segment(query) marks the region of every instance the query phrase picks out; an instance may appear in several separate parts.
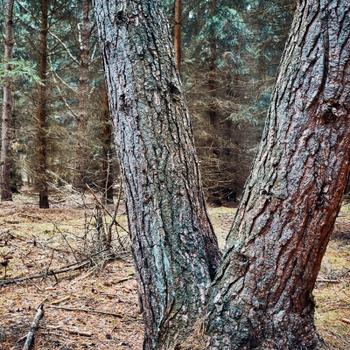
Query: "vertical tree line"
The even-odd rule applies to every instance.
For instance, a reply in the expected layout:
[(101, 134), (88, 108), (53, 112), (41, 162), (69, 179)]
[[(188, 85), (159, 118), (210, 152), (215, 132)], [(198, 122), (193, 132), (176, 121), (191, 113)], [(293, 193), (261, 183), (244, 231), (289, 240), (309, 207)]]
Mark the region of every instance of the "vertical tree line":
[[(2, 59), (4, 63), (0, 68), (0, 76), (4, 92), (3, 114), (1, 130), (3, 134), (1, 149), (1, 181), (2, 201), (10, 199), (15, 188), (21, 190), (22, 185), (28, 185), (39, 193), (39, 207), (49, 208), (49, 192), (55, 194), (56, 190), (64, 184), (72, 184), (77, 191), (84, 191), (87, 184), (99, 192), (108, 192), (108, 201), (113, 202), (113, 184), (118, 175), (118, 167), (115, 160), (115, 151), (111, 144), (112, 131), (109, 113), (105, 108), (103, 88), (104, 80), (100, 55), (96, 42), (96, 27), (91, 24), (90, 1), (72, 2), (67, 0), (31, 2), (23, 1), (8, 2), (6, 14), (0, 19), (4, 29), (4, 42), (5, 51)], [(12, 56), (13, 36), (16, 36), (16, 47)], [(11, 18), (13, 8), (15, 12), (15, 26)], [(11, 89), (16, 101), (12, 108)]]
[(79, 37), (80, 51), (79, 60), (80, 64), (79, 71), (79, 90), (78, 94), (79, 104), (76, 124), (77, 130), (76, 157), (76, 166), (74, 184), (76, 188), (83, 189), (87, 179), (88, 144), (87, 145), (88, 135), (88, 121), (89, 115), (88, 111), (89, 89), (89, 63), (90, 59), (89, 55), (90, 41), (90, 7), (89, 0), (82, 0), (82, 22), (79, 28)]
[(174, 42), (175, 58), (177, 67), (179, 71), (181, 71), (182, 55), (182, 0), (175, 0), (174, 7)]
[(5, 25), (4, 48), (5, 79), (3, 85), (3, 100), (2, 123), (1, 146), (0, 169), (0, 176), (1, 198), (2, 201), (12, 201), (11, 182), (11, 167), (13, 163), (11, 156), (12, 126), (13, 100), (12, 91), (13, 83), (10, 76), (11, 68), (11, 62), (13, 55), (13, 47), (14, 43), (13, 32), (13, 16), (14, 0), (9, 0), (6, 2), (5, 13)]
[(36, 186), (38, 187), (39, 195), (39, 208), (49, 208), (48, 188), (47, 177), (48, 177), (47, 170), (48, 163), (47, 135), (47, 85), (47, 56), (48, 54), (47, 49), (48, 31), (49, 29), (48, 24), (49, 0), (41, 0), (40, 5), (40, 24), (39, 43), (38, 66), (38, 74), (40, 81), (38, 92), (38, 103), (36, 115), (37, 148), (38, 156), (37, 161)]

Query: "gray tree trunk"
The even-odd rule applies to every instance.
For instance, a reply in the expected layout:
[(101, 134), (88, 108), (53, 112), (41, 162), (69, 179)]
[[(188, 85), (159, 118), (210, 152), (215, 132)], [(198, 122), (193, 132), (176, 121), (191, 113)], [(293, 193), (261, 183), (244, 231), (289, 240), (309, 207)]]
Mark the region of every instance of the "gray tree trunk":
[[(303, 0), (298, 2), (298, 7), (282, 62), (261, 146), (240, 207), (228, 239), (225, 257), (212, 288), (204, 319), (204, 335), (191, 337), (192, 343), (178, 344), (176, 348), (229, 350), (240, 349), (317, 349), (323, 347), (314, 327), (312, 292), (341, 201), (349, 171), (350, 137), (349, 118), (350, 106), (350, 3), (346, 0)], [(125, 185), (130, 226), (146, 326), (145, 349), (174, 349), (178, 336), (198, 318), (198, 312), (202, 310), (205, 293), (218, 260), (216, 245), (206, 216), (189, 120), (171, 51), (169, 31), (158, 1), (143, 0), (110, 2), (104, 0), (96, 0), (96, 15), (103, 48), (111, 106), (115, 122)]]
[[(11, 182), (11, 169), (12, 161), (11, 157), (12, 121), (13, 100), (12, 95), (12, 80), (7, 76), (3, 85), (3, 102), (2, 125), (1, 150), (0, 165), (0, 175), (1, 201), (12, 201)], [(11, 62), (13, 54), (13, 12), (14, 0), (7, 0), (5, 11), (6, 15), (5, 31), (4, 44), (4, 54), (5, 70), (10, 73), (11, 69)]]
[(247, 183), (238, 213), (228, 239), (224, 260), (211, 291), (205, 324), (206, 342), (199, 348), (212, 350), (257, 349), (318, 349), (322, 347), (314, 325), (314, 304), (312, 293), (320, 267), (341, 203), (349, 172), (350, 138), (350, 2), (346, 0), (299, 0), (290, 36), (285, 50), (272, 100), (260, 149), (253, 170)]
[(95, 0), (95, 12), (104, 60), (110, 107), (116, 129), (116, 137), (123, 176), (133, 253), (137, 271), (145, 325), (145, 336), (144, 349), (157, 349), (183, 333), (196, 319), (203, 307), (207, 290), (216, 271), (220, 258), (217, 242), (207, 215), (193, 139), (191, 122), (181, 89), (181, 85), (175, 63), (171, 36), (166, 18), (162, 12), (160, 0), (144, 0), (122, 1)]

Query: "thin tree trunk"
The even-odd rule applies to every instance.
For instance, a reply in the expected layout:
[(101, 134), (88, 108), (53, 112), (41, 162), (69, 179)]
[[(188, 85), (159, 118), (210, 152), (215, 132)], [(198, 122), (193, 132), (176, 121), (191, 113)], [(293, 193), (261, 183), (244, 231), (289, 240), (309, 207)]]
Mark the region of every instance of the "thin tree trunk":
[[(11, 130), (12, 126), (12, 111), (13, 107), (12, 88), (12, 82), (10, 77), (6, 77), (3, 87), (3, 102), (2, 125), (1, 153), (0, 164), (0, 175), (1, 201), (12, 201), (11, 182), (11, 167), (12, 163), (11, 156), (11, 146), (12, 134)], [(14, 43), (13, 38), (13, 12), (14, 0), (7, 0), (5, 12), (6, 12), (5, 34), (4, 43), (4, 53), (5, 71), (10, 73), (11, 69), (11, 63), (13, 52), (13, 47)]]
[(178, 71), (180, 72), (181, 70), (182, 56), (182, 0), (175, 0), (174, 22), (174, 41), (175, 59)]
[(89, 89), (89, 51), (90, 29), (90, 0), (83, 0), (82, 3), (83, 21), (80, 30), (80, 44), (79, 91), (79, 108), (78, 117), (76, 123), (77, 129), (76, 138), (77, 142), (76, 147), (76, 168), (74, 182), (75, 187), (84, 190), (88, 175), (87, 173), (89, 156), (88, 147), (88, 111)]
[(39, 86), (38, 105), (36, 118), (37, 122), (37, 140), (38, 148), (37, 150), (38, 154), (37, 165), (36, 184), (39, 190), (39, 208), (49, 208), (47, 175), (47, 46), (48, 24), (48, 0), (41, 0), (41, 14), (40, 27), (39, 50), (39, 76), (41, 83)]
[(181, 335), (198, 316), (203, 307), (206, 292), (216, 271), (220, 258), (217, 242), (207, 215), (193, 139), (191, 123), (181, 89), (181, 84), (173, 56), (172, 42), (168, 23), (163, 13), (160, 0), (143, 0), (110, 2), (106, 0), (95, 0), (95, 12), (103, 52), (110, 107), (116, 129), (116, 136), (123, 177), (132, 247), (137, 272), (145, 325), (145, 336), (144, 349), (156, 349), (166, 345), (173, 338)]
[(112, 122), (108, 102), (108, 98), (106, 86), (104, 85), (102, 90), (102, 101), (103, 105), (102, 122), (102, 135), (101, 139), (103, 143), (102, 147), (103, 149), (103, 162), (102, 166), (103, 170), (103, 183), (102, 183), (104, 191), (103, 196), (105, 204), (113, 204), (113, 199), (114, 193), (113, 188), (114, 178), (114, 174), (112, 152), (113, 133), (112, 132)]
[[(208, 112), (210, 124), (213, 126), (215, 134), (218, 132), (218, 117), (217, 108), (215, 100), (217, 93), (217, 65), (216, 67), (217, 53), (216, 30), (214, 24), (211, 24), (209, 40), (210, 51), (209, 62), (209, 73), (208, 86), (209, 94), (212, 100), (209, 106)], [(217, 4), (216, 0), (210, 0), (210, 12), (211, 18), (215, 18), (217, 11)]]
[(239, 349), (318, 349), (322, 347), (314, 325), (314, 304), (312, 293), (320, 267), (341, 203), (349, 172), (350, 144), (350, 2), (346, 0), (304, 0), (299, 2), (289, 39), (285, 50), (272, 100), (260, 149), (251, 175), (247, 183), (242, 201), (228, 240), (224, 261), (211, 291), (205, 323), (206, 342), (200, 349), (230, 350)]

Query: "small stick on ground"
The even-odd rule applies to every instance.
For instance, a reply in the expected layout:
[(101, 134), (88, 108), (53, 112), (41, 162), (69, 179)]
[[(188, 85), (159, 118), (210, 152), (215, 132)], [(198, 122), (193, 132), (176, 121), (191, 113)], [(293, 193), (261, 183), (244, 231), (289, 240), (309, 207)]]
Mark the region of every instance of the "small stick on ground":
[(44, 314), (43, 304), (41, 304), (38, 308), (36, 314), (32, 323), (22, 350), (30, 350), (32, 347), (35, 335), (36, 330), (37, 331), (39, 324), (40, 321)]
[(53, 326), (47, 325), (47, 326), (43, 328), (46, 328), (50, 330), (58, 330), (69, 333), (74, 334), (79, 336), (92, 337), (93, 334), (90, 332), (83, 331), (77, 328), (64, 328), (60, 326)]
[(344, 318), (340, 320), (342, 321), (342, 322), (346, 324), (350, 325), (350, 319), (346, 319)]
[(320, 278), (319, 279), (318, 277), (317, 282), (322, 283), (332, 283), (337, 284), (335, 283), (340, 283), (340, 280), (338, 279), (321, 278)]
[(64, 297), (62, 298), (51, 302), (51, 305), (57, 305), (61, 303), (70, 299), (71, 297), (69, 296)]
[(63, 306), (49, 305), (48, 308), (61, 309), (61, 310), (70, 311), (81, 312), (99, 314), (109, 316), (111, 316), (119, 318), (123, 318), (124, 317), (120, 314), (113, 313), (104, 311), (100, 311), (91, 309), (84, 308), (68, 307)]

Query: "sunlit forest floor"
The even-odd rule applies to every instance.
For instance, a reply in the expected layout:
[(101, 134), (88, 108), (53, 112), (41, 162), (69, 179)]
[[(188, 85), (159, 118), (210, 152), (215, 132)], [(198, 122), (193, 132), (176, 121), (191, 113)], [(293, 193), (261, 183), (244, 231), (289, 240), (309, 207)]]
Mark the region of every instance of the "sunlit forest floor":
[[(110, 350), (141, 349), (143, 326), (138, 304), (137, 288), (130, 254), (120, 253), (114, 260), (104, 263), (102, 267), (97, 256), (93, 256), (89, 265), (84, 268), (50, 276), (48, 271), (57, 270), (70, 265), (74, 267), (89, 254), (88, 232), (86, 228), (92, 223), (91, 214), (77, 205), (71, 200), (57, 199), (49, 210), (40, 210), (35, 206), (36, 198), (28, 193), (24, 195), (16, 195), (14, 203), (0, 204), (0, 262), (5, 260), (9, 263), (6, 269), (6, 281), (19, 277), (30, 277), (42, 273), (40, 277), (23, 282), (3, 285), (5, 270), (4, 266), (0, 266), (0, 350), (22, 349), (24, 339), (39, 305), (43, 302), (45, 313), (36, 336), (35, 349), (45, 350), (58, 349), (62, 350), (89, 349)], [(316, 320), (319, 331), (332, 349), (350, 349), (350, 206), (344, 205), (337, 221), (336, 229), (323, 262), (315, 293), (317, 308)], [(235, 209), (222, 207), (208, 209), (222, 247), (226, 235), (230, 228)], [(126, 228), (125, 210), (121, 204), (118, 211), (117, 221)]]

